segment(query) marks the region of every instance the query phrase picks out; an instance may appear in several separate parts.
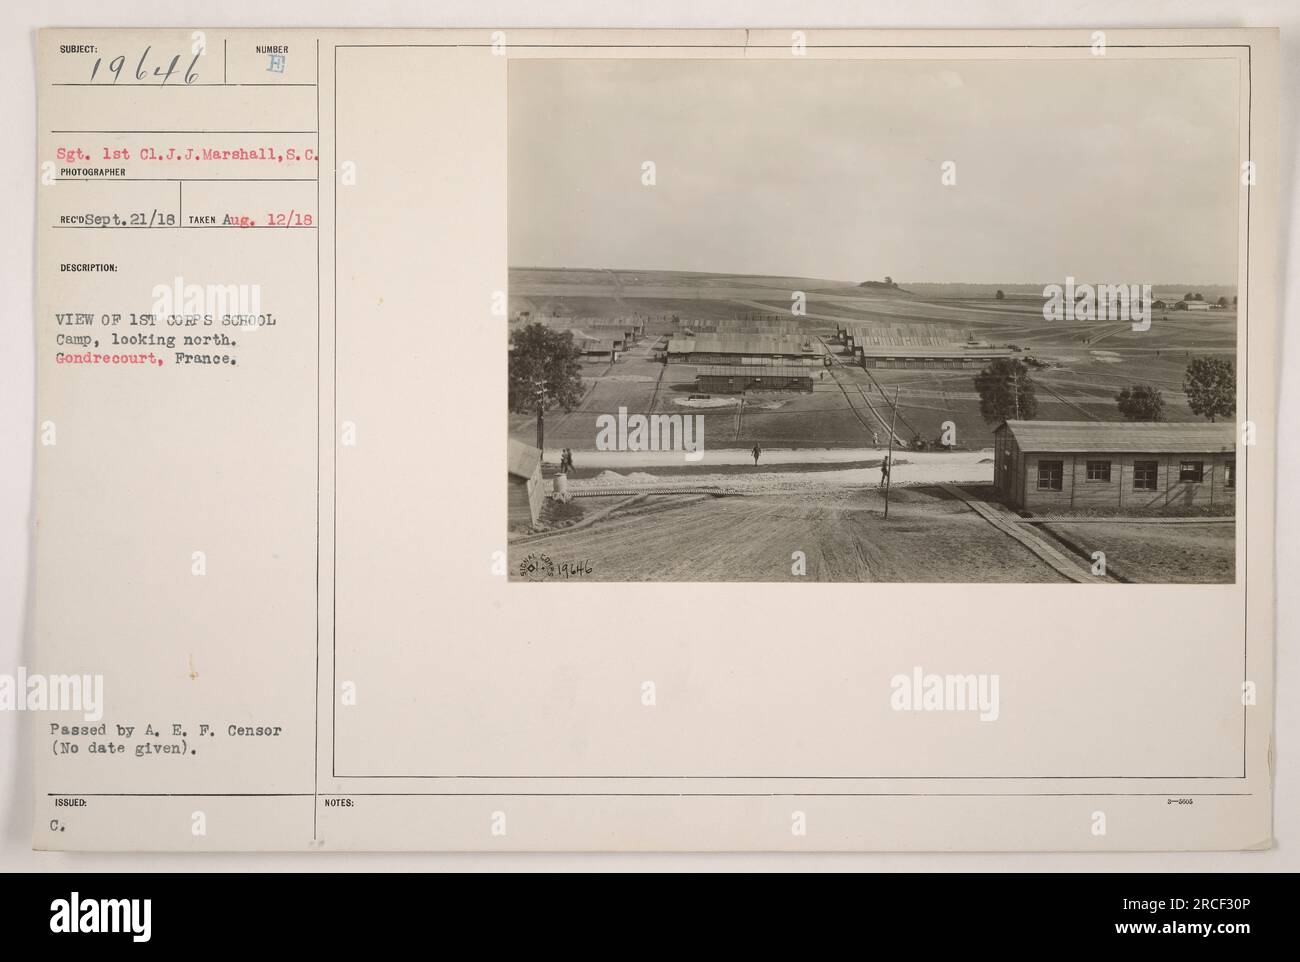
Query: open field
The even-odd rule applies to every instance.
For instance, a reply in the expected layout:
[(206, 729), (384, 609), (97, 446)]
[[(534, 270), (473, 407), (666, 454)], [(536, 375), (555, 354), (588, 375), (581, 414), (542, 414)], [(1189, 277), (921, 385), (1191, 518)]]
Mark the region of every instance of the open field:
[(1170, 525), (1121, 523), (1053, 523), (1040, 526), (1048, 533), (1057, 536), (1066, 544), (1087, 552), (1104, 551), (1109, 572), (1131, 582), (1147, 584), (1208, 583), (1233, 583), (1235, 568), (1235, 525), (1230, 523), (1197, 523)]
[[(838, 324), (940, 324), (999, 345), (1015, 344), (1047, 366), (1032, 373), (1038, 388), (1039, 419), (1120, 420), (1113, 398), (1121, 387), (1148, 382), (1163, 390), (1167, 420), (1198, 420), (1187, 407), (1182, 389), (1183, 372), (1193, 355), (1235, 353), (1237, 318), (1233, 309), (1194, 313), (1157, 309), (1146, 333), (1112, 321), (1048, 323), (1041, 314), (1041, 298), (1021, 291), (999, 302), (987, 288), (923, 285), (898, 291), (824, 279), (761, 277), (621, 270), (511, 269), (510, 312), (575, 319), (644, 318), (648, 331), (671, 330), (671, 319), (734, 320), (759, 311), (801, 322), (811, 335), (828, 340)], [(626, 408), (630, 414), (704, 414), (706, 447), (791, 446), (860, 447), (887, 440), (887, 424), (898, 391), (898, 436), (936, 439), (945, 420), (956, 424), (958, 448), (977, 449), (991, 445), (991, 427), (980, 417), (972, 370), (865, 370), (840, 363), (815, 379), (812, 394), (752, 392), (714, 409), (693, 408), (685, 403), (694, 389), (695, 366), (657, 363), (651, 353), (660, 336), (652, 333), (618, 361), (586, 364), (587, 396), (573, 413), (553, 412), (547, 419), (547, 447), (594, 448), (596, 416)], [(510, 415), (510, 434), (532, 443), (536, 437), (529, 417)], [(808, 316), (799, 319), (789, 315), (791, 290), (806, 291)], [(1206, 288), (1207, 297), (1223, 296), (1218, 288)], [(1156, 297), (1181, 296), (1161, 289)]]

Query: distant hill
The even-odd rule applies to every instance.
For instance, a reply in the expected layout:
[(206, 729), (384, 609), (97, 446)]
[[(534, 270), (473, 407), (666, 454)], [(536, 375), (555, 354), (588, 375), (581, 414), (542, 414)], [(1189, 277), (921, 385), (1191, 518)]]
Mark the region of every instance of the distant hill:
[(884, 281), (876, 281), (872, 280), (864, 281), (858, 284), (858, 288), (876, 291), (906, 293), (912, 293), (904, 289), (891, 279), (887, 279)]

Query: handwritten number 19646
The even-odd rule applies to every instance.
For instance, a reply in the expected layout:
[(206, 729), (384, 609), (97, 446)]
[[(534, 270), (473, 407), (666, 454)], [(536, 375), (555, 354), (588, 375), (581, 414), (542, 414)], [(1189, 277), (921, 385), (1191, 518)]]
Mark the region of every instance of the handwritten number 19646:
[[(134, 73), (135, 81), (141, 83), (157, 79), (160, 85), (164, 85), (176, 75), (181, 61), (181, 54), (174, 55), (166, 66), (159, 64), (150, 69), (150, 57), (152, 46), (145, 48), (138, 61)], [(119, 54), (108, 61), (104, 82), (115, 84), (121, 79), (127, 61), (126, 54)], [(192, 85), (198, 79), (197, 65), (201, 52), (195, 54), (183, 76), (184, 85)], [(95, 83), (104, 64), (104, 57), (98, 57), (95, 62), (90, 77), (90, 83)], [(112, 79), (106, 79), (110, 74)]]

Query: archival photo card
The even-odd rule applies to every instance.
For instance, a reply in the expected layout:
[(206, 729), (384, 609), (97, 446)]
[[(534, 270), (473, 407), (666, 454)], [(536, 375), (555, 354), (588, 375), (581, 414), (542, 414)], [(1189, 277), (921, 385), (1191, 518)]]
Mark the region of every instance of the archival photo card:
[(1140, 851), (1261, 849), (1272, 845), (1278, 62), (1276, 31), (526, 30), (43, 30), (38, 39), (36, 355), (34, 659), (0, 693), (21, 691), (33, 713), (33, 848), (65, 851)]

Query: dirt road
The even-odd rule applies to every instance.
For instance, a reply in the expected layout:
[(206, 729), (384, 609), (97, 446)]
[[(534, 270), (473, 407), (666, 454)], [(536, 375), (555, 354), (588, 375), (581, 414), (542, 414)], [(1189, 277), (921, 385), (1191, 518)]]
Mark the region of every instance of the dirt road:
[[(583, 475), (589, 469), (599, 469), (603, 475), (570, 481), (570, 488), (578, 493), (613, 483), (626, 487), (687, 480), (699, 484), (713, 484), (750, 491), (770, 488), (851, 486), (874, 485), (879, 479), (879, 465), (886, 453), (884, 449), (858, 448), (851, 449), (791, 450), (763, 450), (757, 468), (749, 451), (730, 449), (707, 449), (701, 462), (688, 464), (680, 452), (574, 452)], [(916, 452), (895, 450), (892, 482), (897, 485), (940, 483), (990, 484), (993, 477), (992, 452)], [(559, 452), (547, 451), (547, 462), (558, 462)], [(842, 470), (826, 470), (836, 465), (845, 465)], [(800, 465), (808, 466), (809, 471), (799, 472)], [(764, 469), (780, 466), (781, 470), (775, 472)]]
[[(821, 491), (694, 500), (652, 496), (627, 515), (618, 513), (590, 528), (552, 536), (510, 547), (511, 577), (517, 577), (521, 560), (540, 553), (557, 562), (584, 562), (591, 572), (586, 581), (626, 581), (1057, 582), (1064, 580), (1022, 545), (1006, 537), (960, 501), (935, 488), (903, 488), (892, 494), (889, 521), (882, 520), (883, 499), (875, 490)], [(807, 575), (793, 574), (794, 552), (805, 553)]]

